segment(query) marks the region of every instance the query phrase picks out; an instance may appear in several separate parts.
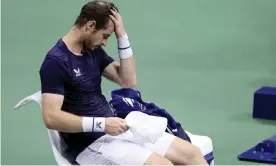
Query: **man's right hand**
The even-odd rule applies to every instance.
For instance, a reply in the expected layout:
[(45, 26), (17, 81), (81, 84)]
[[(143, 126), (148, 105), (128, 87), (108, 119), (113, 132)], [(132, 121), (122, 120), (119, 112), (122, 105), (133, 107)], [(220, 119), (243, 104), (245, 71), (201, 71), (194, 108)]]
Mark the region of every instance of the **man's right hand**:
[(123, 119), (116, 117), (109, 117), (105, 119), (105, 131), (106, 133), (111, 135), (114, 136), (121, 134), (127, 131), (128, 129), (127, 124), (126, 126), (126, 121)]

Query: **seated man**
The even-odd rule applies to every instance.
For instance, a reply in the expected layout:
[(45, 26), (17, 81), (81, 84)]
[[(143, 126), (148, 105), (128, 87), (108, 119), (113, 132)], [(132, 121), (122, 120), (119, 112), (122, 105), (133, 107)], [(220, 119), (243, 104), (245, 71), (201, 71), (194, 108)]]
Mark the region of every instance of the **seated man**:
[[(133, 88), (136, 84), (135, 61), (128, 37), (123, 24), (122, 18), (119, 13), (117, 8), (113, 3), (102, 1), (92, 1), (83, 6), (80, 14), (76, 20), (74, 25), (67, 34), (60, 39), (47, 54), (41, 66), (40, 71), (42, 98), (43, 119), (47, 128), (59, 131), (61, 137), (67, 146), (64, 154), (68, 160), (74, 164), (85, 164), (75, 160), (82, 151), (86, 153), (87, 157), (90, 157), (90, 164), (122, 164), (145, 165), (152, 164), (156, 165), (163, 164), (207, 164), (198, 148), (170, 134), (166, 133), (153, 144), (149, 145), (140, 145), (126, 141), (111, 139), (106, 139), (110, 135), (118, 135), (128, 130), (125, 120), (114, 116), (113, 113), (101, 91), (101, 77), (103, 76), (123, 87)], [(103, 50), (102, 46), (106, 45), (109, 38), (112, 34), (114, 30), (117, 38), (120, 63), (116, 62)], [(89, 145), (102, 148), (91, 149)]]

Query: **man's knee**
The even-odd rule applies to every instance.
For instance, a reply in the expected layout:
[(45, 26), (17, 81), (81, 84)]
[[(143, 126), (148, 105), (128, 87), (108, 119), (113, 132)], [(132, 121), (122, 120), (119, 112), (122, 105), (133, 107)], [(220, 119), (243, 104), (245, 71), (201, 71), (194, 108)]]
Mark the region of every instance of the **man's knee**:
[(148, 159), (146, 161), (144, 165), (173, 165), (173, 163), (164, 157), (157, 154), (156, 153), (152, 153)]
[(168, 151), (166, 155), (166, 158), (170, 159), (173, 163), (178, 164), (192, 164), (205, 165), (207, 164), (200, 149), (197, 147), (193, 145), (188, 142), (183, 140), (176, 137)]
[(198, 164), (206, 164), (205, 160), (201, 151), (200, 148), (197, 147), (193, 145), (191, 145), (190, 150), (190, 152), (187, 159), (189, 163)]

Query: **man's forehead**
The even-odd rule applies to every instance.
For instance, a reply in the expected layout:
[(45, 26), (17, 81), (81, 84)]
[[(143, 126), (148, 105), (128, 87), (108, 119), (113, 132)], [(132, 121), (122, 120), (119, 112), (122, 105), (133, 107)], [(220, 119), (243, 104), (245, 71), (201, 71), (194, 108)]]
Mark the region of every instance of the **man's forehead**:
[(115, 26), (112, 20), (110, 19), (105, 30), (105, 33), (109, 33), (110, 34), (114, 31), (115, 27)]

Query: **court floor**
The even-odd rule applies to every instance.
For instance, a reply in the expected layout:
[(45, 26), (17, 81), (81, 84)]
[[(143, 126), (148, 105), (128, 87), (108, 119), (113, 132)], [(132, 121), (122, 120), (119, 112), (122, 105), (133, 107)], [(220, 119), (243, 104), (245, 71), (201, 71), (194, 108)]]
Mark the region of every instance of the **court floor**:
[[(123, 16), (125, 25), (131, 41), (136, 57), (138, 81), (138, 87), (142, 94), (144, 100), (150, 101), (170, 112), (182, 125), (186, 129), (196, 134), (206, 135), (212, 138), (214, 146), (215, 163), (220, 165), (233, 164), (259, 164), (250, 162), (244, 162), (237, 160), (237, 155), (262, 140), (271, 136), (276, 133), (276, 122), (252, 119), (253, 92), (262, 86), (276, 86), (276, 49), (275, 45), (276, 31), (275, 17), (276, 13), (276, 0), (270, 0), (196, 0), (176, 0), (172, 1), (164, 0), (117, 0), (113, 0), (118, 6)], [(62, 0), (58, 1), (50, 0), (1, 0), (2, 13), (1, 17), (2, 25), (2, 58), (2, 87), (1, 124), (2, 128), (1, 141), (1, 157), (3, 165), (31, 164), (42, 165), (55, 164), (46, 131), (38, 104), (30, 104), (17, 111), (13, 110), (13, 106), (22, 98), (39, 90), (40, 86), (38, 71), (45, 54), (55, 43), (72, 25), (82, 5), (88, 1), (78, 0)], [(110, 39), (107, 49), (111, 56), (117, 59), (115, 36)], [(119, 87), (105, 80), (103, 84), (103, 92), (108, 98), (112, 89)]]

